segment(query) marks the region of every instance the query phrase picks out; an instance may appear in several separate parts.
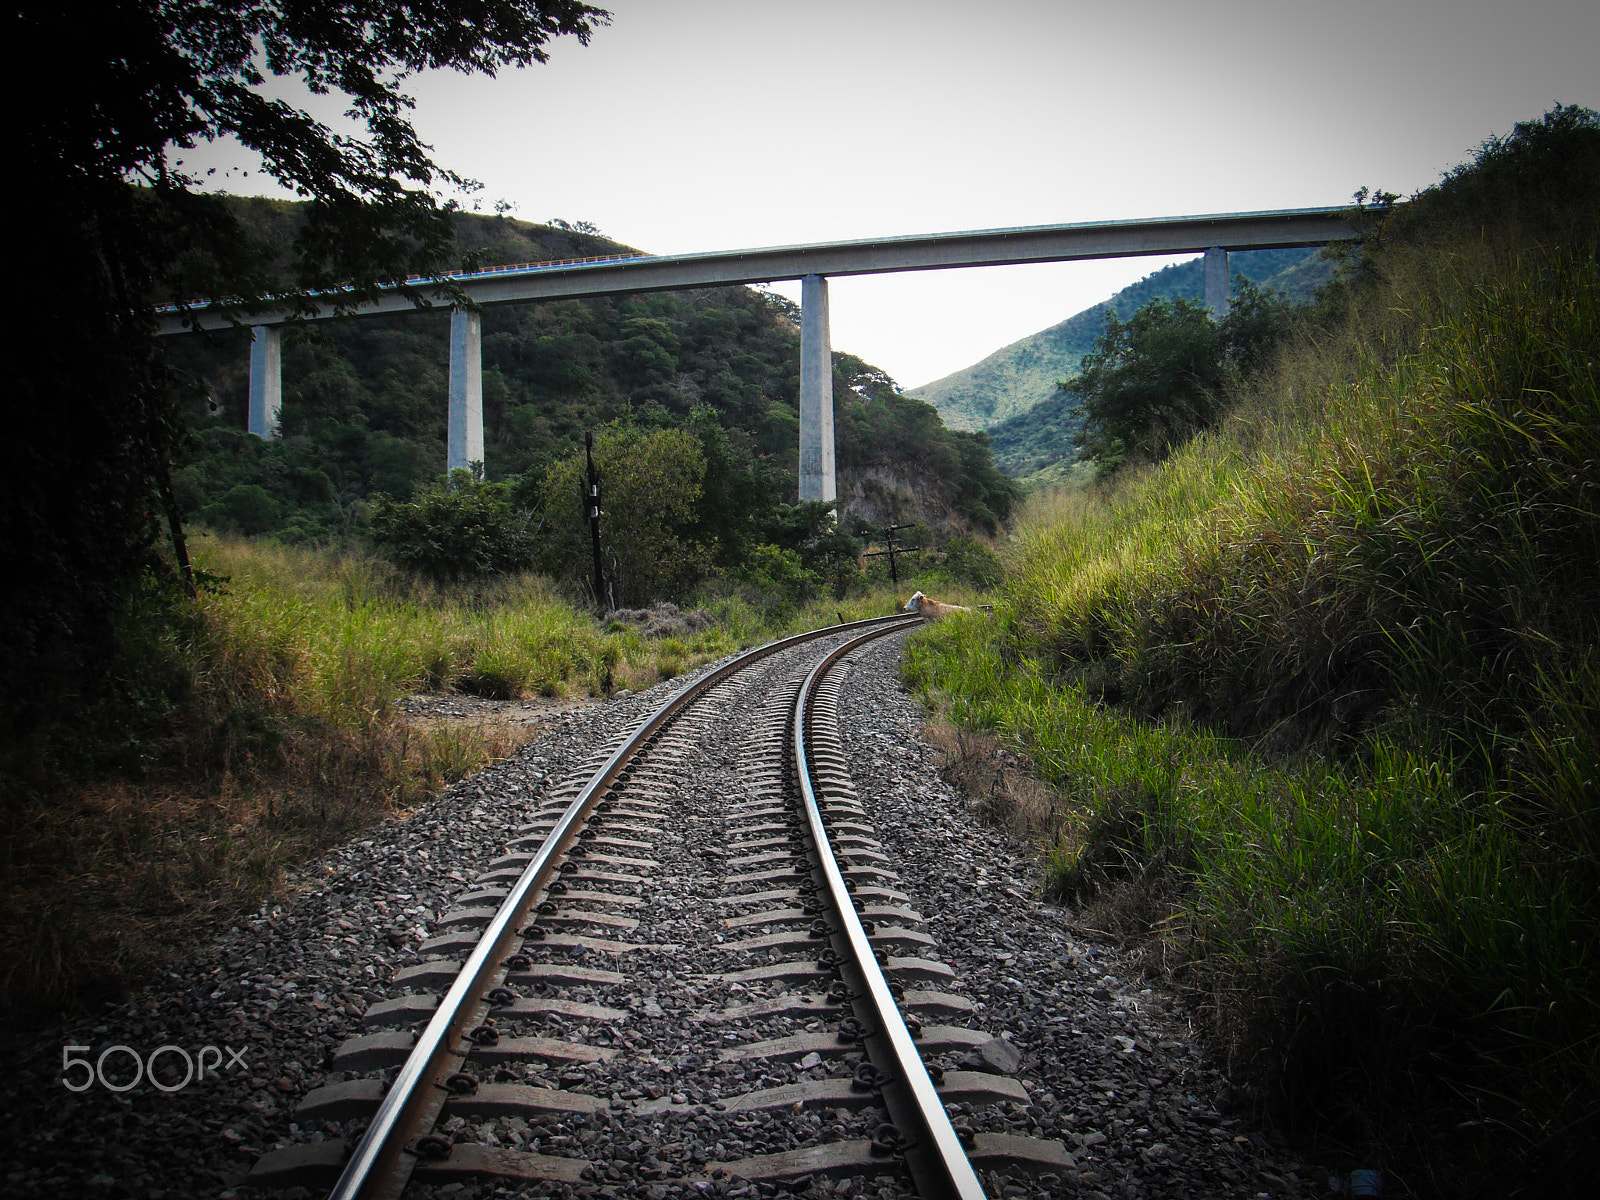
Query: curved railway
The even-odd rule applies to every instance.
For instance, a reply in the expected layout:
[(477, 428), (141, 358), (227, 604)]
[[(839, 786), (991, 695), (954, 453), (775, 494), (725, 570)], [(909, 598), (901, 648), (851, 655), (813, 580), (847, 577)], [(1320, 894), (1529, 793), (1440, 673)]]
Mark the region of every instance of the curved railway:
[[(392, 997), (367, 1009), (363, 1032), (335, 1048), (326, 1061), (333, 1080), (306, 1093), (295, 1112), (297, 1122), (343, 1129), (347, 1139), (297, 1144), (262, 1156), (247, 1182), (255, 1188), (331, 1187), (336, 1200), (421, 1194), (454, 1183), (487, 1182), (517, 1188), (684, 1184), (736, 1195), (767, 1195), (820, 1178), (868, 1183), (879, 1194), (974, 1200), (1041, 1176), (1051, 1183), (1073, 1163), (1060, 1141), (972, 1130), (963, 1116), (984, 1105), (1028, 1105), (1005, 1040), (967, 1027), (973, 1010), (903, 892), (856, 795), (838, 733), (838, 665), (866, 643), (919, 621), (893, 616), (807, 633), (737, 656), (678, 693), (549, 795), (486, 873), (465, 888), (415, 962), (391, 979)], [(498, 1118), (528, 1131), (509, 1144), (473, 1133)]]

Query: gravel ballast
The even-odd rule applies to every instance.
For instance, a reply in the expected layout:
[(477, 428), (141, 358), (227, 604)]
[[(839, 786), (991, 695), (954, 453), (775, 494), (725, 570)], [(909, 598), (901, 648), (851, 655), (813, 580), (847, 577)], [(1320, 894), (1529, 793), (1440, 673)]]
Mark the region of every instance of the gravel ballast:
[[(394, 972), (423, 961), (422, 943), (449, 931), (439, 923), (561, 783), (688, 680), (680, 679), (628, 698), (558, 715), (518, 754), (453, 787), (421, 810), (322, 857), (292, 880), (278, 903), (242, 918), (99, 1019), (19, 1041), (0, 1098), (6, 1117), (5, 1193), (18, 1195), (169, 1197), (252, 1195), (245, 1178), (256, 1158), (274, 1148), (350, 1135), (336, 1120), (300, 1126), (292, 1110), (306, 1092), (348, 1073), (330, 1071), (329, 1055), (359, 1033), (371, 1005), (395, 999)], [(1068, 914), (1035, 898), (1040, 880), (1030, 850), (979, 824), (940, 776), (940, 757), (918, 734), (926, 715), (897, 681), (901, 636), (890, 636), (849, 659), (840, 708), (841, 736), (859, 799), (934, 947), (922, 953), (955, 968), (954, 991), (978, 1005), (970, 1024), (999, 1036), (1017, 1053), (1012, 1068), (1032, 1102), (957, 1114), (979, 1130), (1062, 1139), (1077, 1168), (1040, 1182), (995, 1181), (1007, 1195), (1156, 1196), (1313, 1195), (1293, 1157), (1215, 1105), (1224, 1088), (1175, 997), (1138, 977), (1126, 956), (1069, 931)], [(650, 847), (614, 851), (660, 864), (614, 908), (640, 923), (615, 938), (639, 948), (607, 954), (551, 949), (542, 958), (625, 973), (628, 985), (548, 993), (627, 1014), (624, 1020), (550, 1019), (513, 1030), (614, 1052), (595, 1064), (514, 1069), (516, 1080), (597, 1097), (598, 1111), (563, 1121), (490, 1120), (452, 1132), (477, 1142), (589, 1158), (594, 1179), (533, 1187), (536, 1194), (670, 1198), (707, 1192), (741, 1195), (737, 1181), (694, 1181), (705, 1164), (856, 1136), (880, 1116), (870, 1109), (729, 1116), (717, 1104), (754, 1088), (829, 1076), (835, 1063), (730, 1065), (713, 1053), (718, 1047), (795, 1033), (793, 1019), (747, 1022), (726, 1030), (707, 1015), (765, 994), (724, 980), (753, 961), (693, 912), (725, 894), (729, 798), (742, 792), (741, 762), (756, 711), (781, 685), (784, 667), (774, 658), (738, 687), (733, 720), (702, 719), (672, 820), (657, 829), (638, 816), (615, 817), (609, 835)], [(95, 1063), (115, 1086), (160, 1046), (177, 1047), (206, 1066), (205, 1075), (167, 1093), (141, 1082), (121, 1095), (91, 1075)], [(812, 1180), (805, 1194), (897, 1196), (904, 1186), (889, 1179)], [(493, 1196), (490, 1183), (412, 1188), (416, 1195)], [(163, 1051), (157, 1081), (175, 1086), (185, 1071), (182, 1053)], [(947, 1070), (978, 1066), (949, 1054)]]
[(1039, 899), (1041, 875), (1036, 852), (977, 820), (940, 775), (941, 757), (919, 734), (927, 713), (898, 680), (899, 637), (867, 648), (851, 660), (839, 716), (858, 791), (915, 902), (968, 995), (981, 1005), (979, 1025), (1011, 1041), (1023, 1056), (1019, 1078), (1033, 1095), (1031, 1110), (1020, 1113), (979, 1112), (970, 1118), (978, 1127), (1052, 1133), (1063, 1138), (1079, 1162), (1078, 1195), (1121, 1197), (1290, 1196), (1320, 1194), (1302, 1179), (1307, 1169), (1258, 1130), (1216, 1108), (1227, 1092), (1178, 996), (1142, 978), (1127, 954), (1069, 931), (1071, 913)]

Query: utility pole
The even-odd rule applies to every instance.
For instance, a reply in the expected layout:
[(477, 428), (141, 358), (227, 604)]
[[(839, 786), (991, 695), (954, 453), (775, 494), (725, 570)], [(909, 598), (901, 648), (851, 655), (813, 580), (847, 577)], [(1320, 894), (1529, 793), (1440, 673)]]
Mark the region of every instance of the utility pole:
[(888, 556), (890, 566), (892, 585), (898, 587), (897, 554), (909, 552), (908, 548), (896, 547), (894, 540), (894, 533), (899, 530), (913, 528), (911, 524), (892, 524), (885, 527), (887, 550), (868, 552), (862, 557), (871, 557)]
[(600, 476), (593, 459), (593, 447), (594, 441), (592, 432), (586, 432), (587, 483), (584, 492), (584, 509), (591, 533), (593, 557), (594, 584), (597, 609), (604, 611), (606, 596), (602, 564), (600, 537), (600, 517), (601, 509)]

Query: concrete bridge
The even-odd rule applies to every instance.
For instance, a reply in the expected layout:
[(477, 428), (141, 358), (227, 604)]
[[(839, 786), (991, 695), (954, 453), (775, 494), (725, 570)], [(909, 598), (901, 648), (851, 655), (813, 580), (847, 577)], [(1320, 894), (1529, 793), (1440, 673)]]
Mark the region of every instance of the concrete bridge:
[[(833, 276), (1203, 252), (1206, 304), (1219, 316), (1228, 309), (1230, 251), (1308, 247), (1353, 237), (1352, 209), (1324, 208), (988, 230), (683, 255), (647, 255), (497, 269), (449, 277), (474, 306), (452, 306), (447, 471), (483, 462), (480, 307), (552, 299), (796, 280), (802, 281), (799, 483), (801, 500), (836, 499), (831, 353), (827, 280)], [(248, 318), (253, 330), (249, 394), (249, 431), (265, 438), (276, 433), (281, 403), (281, 332), (288, 315), (264, 314)], [(223, 313), (198, 308), (185, 315), (172, 309), (162, 314), (162, 334), (175, 334), (198, 328), (224, 329), (235, 323)], [(395, 288), (357, 309), (356, 316), (413, 310), (416, 301)], [(411, 288), (431, 301), (444, 298), (426, 283)]]

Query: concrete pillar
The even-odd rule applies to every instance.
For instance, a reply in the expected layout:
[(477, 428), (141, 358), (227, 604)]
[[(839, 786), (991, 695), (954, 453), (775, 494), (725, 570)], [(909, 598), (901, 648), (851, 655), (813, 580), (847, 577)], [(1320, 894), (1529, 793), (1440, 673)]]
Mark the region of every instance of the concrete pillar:
[(829, 326), (827, 279), (819, 275), (808, 275), (802, 279), (802, 307), (800, 367), (799, 499), (833, 501), (837, 495), (836, 487), (831, 350)]
[(255, 325), (252, 329), (248, 408), (248, 432), (262, 438), (271, 438), (277, 434), (280, 419), (282, 394), (281, 377), (281, 351), (282, 329), (276, 325)]
[(1230, 306), (1230, 279), (1227, 249), (1220, 247), (1214, 247), (1206, 251), (1204, 258), (1205, 304), (1213, 316), (1219, 320), (1226, 316)]
[(451, 314), (447, 472), (484, 462), (481, 355), (481, 313), (456, 306)]

